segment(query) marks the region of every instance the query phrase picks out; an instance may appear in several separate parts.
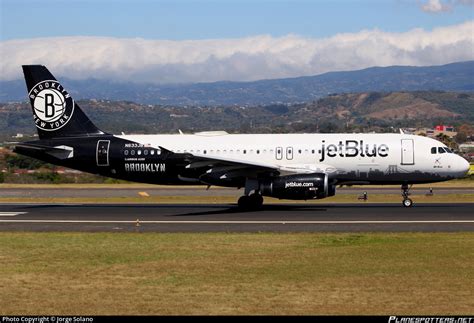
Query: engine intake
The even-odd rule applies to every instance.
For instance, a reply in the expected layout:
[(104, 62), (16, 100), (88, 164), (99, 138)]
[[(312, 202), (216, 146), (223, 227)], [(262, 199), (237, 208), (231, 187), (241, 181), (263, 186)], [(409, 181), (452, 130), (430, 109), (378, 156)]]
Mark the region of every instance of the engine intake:
[(329, 185), (327, 174), (321, 173), (314, 173), (312, 174), (283, 176), (260, 181), (259, 188), (262, 195), (283, 199), (303, 200), (312, 199), (321, 199), (326, 197), (335, 195), (335, 185)]

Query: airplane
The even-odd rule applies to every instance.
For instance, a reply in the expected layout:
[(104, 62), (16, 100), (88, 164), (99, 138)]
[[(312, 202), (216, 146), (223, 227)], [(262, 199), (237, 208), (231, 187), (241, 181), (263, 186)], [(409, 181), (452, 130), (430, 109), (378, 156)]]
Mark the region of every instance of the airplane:
[(23, 71), (39, 140), (23, 142), (14, 147), (15, 152), (50, 163), (109, 177), (137, 182), (167, 185), (199, 185), (244, 188), (244, 195), (238, 199), (238, 207), (248, 211), (261, 208), (264, 196), (281, 199), (302, 200), (321, 199), (336, 195), (336, 186), (344, 185), (401, 184), (402, 205), (410, 208), (414, 203), (409, 197), (409, 190), (413, 184), (438, 182), (464, 177), (470, 166), (466, 160), (454, 153), (444, 144), (431, 138), (401, 133), (379, 134), (340, 133), (334, 134), (229, 134), (223, 131), (208, 131), (191, 134), (159, 135), (116, 135), (105, 132), (95, 126), (56, 78), (43, 65), (23, 65)]

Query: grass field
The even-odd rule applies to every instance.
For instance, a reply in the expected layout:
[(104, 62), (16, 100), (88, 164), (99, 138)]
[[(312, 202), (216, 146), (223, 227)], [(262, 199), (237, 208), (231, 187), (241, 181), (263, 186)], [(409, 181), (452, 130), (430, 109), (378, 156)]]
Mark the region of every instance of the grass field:
[(424, 315), (472, 314), (474, 310), (474, 233), (320, 234), (230, 234), (224, 233), (202, 234), (24, 233), (0, 233), (0, 307), (2, 315), (17, 314), (186, 314), (416, 314)]

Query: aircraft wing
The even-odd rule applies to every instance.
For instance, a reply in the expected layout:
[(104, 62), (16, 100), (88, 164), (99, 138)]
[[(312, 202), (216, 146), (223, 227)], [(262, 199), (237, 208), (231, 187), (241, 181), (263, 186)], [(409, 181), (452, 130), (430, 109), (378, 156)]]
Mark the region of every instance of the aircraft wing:
[[(249, 177), (268, 176), (277, 176), (280, 174), (278, 170), (278, 165), (261, 162), (250, 162), (243, 160), (225, 157), (212, 157), (202, 154), (196, 154), (187, 153), (174, 155), (186, 155), (179, 157), (184, 157), (186, 173), (193, 174), (197, 174), (201, 180), (210, 178), (214, 181), (228, 181), (240, 178), (244, 180)], [(163, 147), (160, 147), (161, 150), (168, 153), (174, 154), (173, 152)]]
[[(320, 164), (302, 165), (297, 164), (287, 165), (283, 165), (264, 162), (243, 160), (226, 156), (212, 157), (202, 154), (190, 153), (186, 153), (186, 159), (187, 164), (184, 169), (197, 172), (202, 171), (201, 179), (206, 178), (212, 178), (216, 180), (229, 180), (251, 178), (255, 178), (261, 176), (281, 176), (297, 174), (308, 174), (318, 172), (323, 173), (336, 171), (334, 167), (327, 165)], [(162, 147), (159, 149), (172, 153), (172, 152)]]

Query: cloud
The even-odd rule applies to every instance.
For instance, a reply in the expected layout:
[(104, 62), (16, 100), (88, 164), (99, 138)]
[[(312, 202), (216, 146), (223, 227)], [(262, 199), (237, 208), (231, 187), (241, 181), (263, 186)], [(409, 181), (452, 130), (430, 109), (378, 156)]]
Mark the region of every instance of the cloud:
[(365, 30), (355, 33), (338, 34), (328, 38), (307, 38), (296, 35), (277, 37), (262, 35), (236, 39), (191, 40), (183, 41), (133, 39), (99, 37), (84, 37), (80, 36), (12, 40), (0, 42), (0, 80), (21, 79), (21, 64), (45, 64), (56, 76), (77, 79), (95, 78), (122, 81), (164, 83), (207, 82), (222, 80), (244, 81), (320, 74), (329, 71), (354, 70), (374, 66), (407, 65), (427, 66), (474, 59), (474, 21), (469, 21), (462, 24), (437, 28), (431, 31), (416, 29), (401, 33), (390, 33), (377, 30)]
[(440, 0), (428, 0), (428, 2), (426, 3), (421, 7), (423, 11), (431, 13), (437, 13), (441, 12), (450, 11), (451, 10), (451, 6), (446, 4), (442, 4)]
[(428, 0), (428, 1), (420, 6), (423, 11), (429, 13), (439, 13), (451, 11), (455, 6), (460, 6), (458, 5), (467, 6), (474, 6), (474, 0), (449, 0), (443, 3), (441, 0)]

